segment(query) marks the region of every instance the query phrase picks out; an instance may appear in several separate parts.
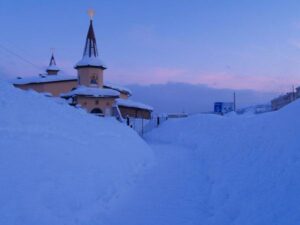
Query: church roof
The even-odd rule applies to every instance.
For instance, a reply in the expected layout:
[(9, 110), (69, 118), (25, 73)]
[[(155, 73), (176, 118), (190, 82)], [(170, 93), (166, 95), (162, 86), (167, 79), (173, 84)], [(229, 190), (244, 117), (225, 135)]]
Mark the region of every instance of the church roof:
[(77, 69), (83, 67), (94, 67), (99, 68), (106, 69), (103, 62), (99, 59), (98, 49), (97, 47), (97, 43), (93, 26), (93, 21), (91, 18), (87, 36), (82, 59), (75, 65), (76, 70)]
[(62, 94), (59, 96), (64, 97), (82, 96), (95, 97), (112, 97), (116, 98), (119, 97), (120, 93), (117, 91), (111, 89), (107, 89), (95, 87), (92, 87), (80, 86), (75, 89), (67, 93)]
[[(51, 76), (43, 75), (45, 76), (26, 77), (20, 77), (13, 80), (12, 81), (13, 84), (20, 85), (30, 84), (47, 83), (57, 82), (72, 81), (76, 81), (79, 79), (78, 78), (74, 76), (60, 75), (55, 76)], [(125, 87), (109, 83), (104, 83), (103, 87), (105, 88), (103, 89), (111, 89), (117, 91), (121, 93), (126, 93), (124, 94), (132, 95), (132, 91), (129, 89)]]
[(116, 98), (116, 103), (119, 107), (120, 106), (131, 108), (144, 109), (144, 110), (153, 111), (153, 107), (150, 106), (139, 102), (133, 101), (128, 99), (124, 99), (118, 98), (117, 100)]
[(109, 83), (104, 83), (103, 87), (106, 88), (115, 90), (120, 92), (131, 96), (132, 95), (132, 91), (128, 88), (121, 86)]
[(12, 80), (12, 83), (18, 85), (32, 84), (45, 83), (59, 82), (68, 81), (76, 81), (77, 79), (77, 77), (70, 76), (64, 75), (50, 76), (44, 75), (44, 76), (26, 77), (22, 78), (20, 77), (16, 79)]

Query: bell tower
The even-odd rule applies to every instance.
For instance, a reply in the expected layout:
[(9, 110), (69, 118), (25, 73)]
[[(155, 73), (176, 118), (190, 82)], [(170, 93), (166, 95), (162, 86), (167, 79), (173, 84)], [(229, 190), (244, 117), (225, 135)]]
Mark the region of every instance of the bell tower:
[(106, 68), (101, 61), (98, 56), (98, 52), (96, 39), (93, 26), (93, 18), (95, 13), (94, 10), (89, 10), (88, 13), (90, 17), (90, 23), (86, 39), (83, 55), (82, 59), (75, 65), (75, 69), (77, 69), (78, 73), (78, 85), (81, 85), (89, 87), (95, 87), (102, 88), (103, 86), (103, 73)]

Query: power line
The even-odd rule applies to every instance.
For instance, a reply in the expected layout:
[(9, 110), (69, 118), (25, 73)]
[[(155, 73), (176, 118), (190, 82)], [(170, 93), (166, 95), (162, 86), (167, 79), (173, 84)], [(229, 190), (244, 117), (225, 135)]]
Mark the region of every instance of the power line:
[(0, 44), (0, 48), (1, 48), (8, 53), (16, 57), (26, 63), (29, 64), (39, 70), (43, 70), (43, 68), (39, 67), (41, 66), (36, 65), (27, 59), (14, 52), (11, 50)]

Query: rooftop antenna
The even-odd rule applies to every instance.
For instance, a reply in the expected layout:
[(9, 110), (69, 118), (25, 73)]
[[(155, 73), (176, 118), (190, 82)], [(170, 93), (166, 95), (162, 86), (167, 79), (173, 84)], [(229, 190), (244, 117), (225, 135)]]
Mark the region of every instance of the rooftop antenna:
[(88, 12), (88, 14), (90, 18), (90, 20), (93, 20), (93, 18), (95, 14), (95, 10), (91, 9), (89, 9)]

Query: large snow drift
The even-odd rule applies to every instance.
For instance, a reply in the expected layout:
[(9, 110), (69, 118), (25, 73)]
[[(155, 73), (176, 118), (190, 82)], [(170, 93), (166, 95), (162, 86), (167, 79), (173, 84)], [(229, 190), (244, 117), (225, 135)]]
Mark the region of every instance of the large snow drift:
[(198, 201), (199, 223), (216, 225), (220, 224), (253, 225), (257, 224), (288, 225), (298, 224), (300, 220), (300, 137), (299, 129), (300, 125), (300, 102), (299, 100), (279, 111), (251, 117), (241, 116), (220, 117), (211, 115), (200, 115), (181, 120), (176, 120), (168, 122), (160, 129), (150, 135), (151, 141), (166, 143), (170, 145), (181, 146), (196, 154), (196, 158), (201, 166), (201, 175), (203, 179), (192, 178), (186, 185), (193, 185), (201, 180), (198, 193), (204, 195)]
[(35, 225), (100, 224), (106, 212), (116, 204), (118, 198), (131, 184), (140, 170), (144, 168), (151, 159), (151, 151), (135, 132), (122, 125), (113, 119), (102, 119), (88, 114), (82, 110), (75, 109), (61, 102), (33, 92), (27, 92), (16, 89), (0, 80), (0, 224), (11, 225)]
[(148, 135), (147, 139), (153, 148), (158, 162), (155, 168), (149, 171), (147, 175), (138, 181), (137, 187), (126, 204), (115, 212), (118, 216), (113, 218), (111, 224), (152, 225), (164, 225), (168, 224), (177, 225), (196, 225), (200, 224), (211, 225), (294, 225), (300, 222), (300, 135), (299, 131), (300, 123), (300, 100), (277, 112), (248, 116), (239, 116), (232, 114), (227, 117), (211, 115), (198, 115), (184, 119), (170, 120)]

